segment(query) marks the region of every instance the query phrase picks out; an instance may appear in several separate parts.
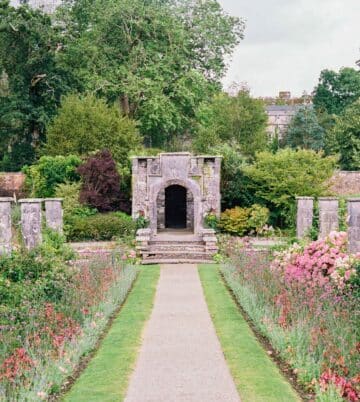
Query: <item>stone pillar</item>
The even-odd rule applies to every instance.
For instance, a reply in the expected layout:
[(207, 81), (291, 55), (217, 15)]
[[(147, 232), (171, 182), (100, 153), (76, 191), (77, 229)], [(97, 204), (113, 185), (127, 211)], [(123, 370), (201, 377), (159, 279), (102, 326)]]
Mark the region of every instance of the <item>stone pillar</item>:
[(348, 222), (348, 229), (349, 251), (351, 253), (355, 253), (360, 252), (360, 198), (350, 198), (347, 200)]
[(304, 237), (312, 226), (313, 218), (313, 211), (314, 197), (296, 197), (297, 205), (297, 211), (296, 234), (299, 239), (300, 238)]
[(56, 231), (62, 234), (63, 232), (63, 213), (62, 204), (63, 198), (49, 198), (45, 200), (45, 209), (46, 223), (47, 227)]
[(12, 236), (11, 215), (11, 203), (13, 199), (9, 197), (1, 197), (0, 200), (0, 255), (7, 254), (11, 252), (11, 240)]
[(18, 201), (21, 205), (21, 228), (24, 244), (27, 249), (31, 249), (35, 247), (42, 242), (42, 237), (42, 212), (41, 207), (42, 199), (22, 199)]
[(339, 230), (339, 219), (338, 214), (339, 202), (336, 197), (321, 197), (318, 199), (319, 203), (319, 238), (322, 239), (328, 236), (330, 232)]

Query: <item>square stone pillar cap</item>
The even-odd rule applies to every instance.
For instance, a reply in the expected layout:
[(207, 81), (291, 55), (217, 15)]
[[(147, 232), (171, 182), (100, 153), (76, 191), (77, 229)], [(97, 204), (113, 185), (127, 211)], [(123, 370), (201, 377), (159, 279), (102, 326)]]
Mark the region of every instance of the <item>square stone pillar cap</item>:
[(304, 196), (297, 196), (296, 198), (295, 196), (296, 200), (314, 200), (314, 197)]
[(25, 199), (21, 199), (17, 202), (22, 203), (40, 203), (44, 200), (40, 198), (27, 198)]
[(49, 202), (53, 201), (57, 201), (62, 202), (63, 200), (63, 198), (45, 198), (44, 201), (46, 202), (51, 201)]
[(354, 197), (346, 199), (347, 202), (360, 202), (360, 197)]
[(0, 202), (14, 202), (14, 199), (11, 197), (0, 197)]
[(327, 200), (332, 201), (336, 200), (337, 202), (338, 198), (338, 197), (333, 196), (329, 196), (327, 197), (319, 197), (318, 200), (325, 201)]

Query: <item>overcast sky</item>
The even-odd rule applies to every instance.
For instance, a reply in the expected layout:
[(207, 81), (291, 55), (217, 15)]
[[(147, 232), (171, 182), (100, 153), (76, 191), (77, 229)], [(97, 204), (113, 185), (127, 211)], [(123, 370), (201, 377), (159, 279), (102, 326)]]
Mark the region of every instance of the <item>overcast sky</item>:
[(233, 82), (246, 82), (250, 87), (252, 94), (256, 96), (276, 96), (280, 90), (289, 90), (294, 95), (301, 95), (304, 90), (311, 92), (318, 79), (320, 71), (325, 68), (337, 69), (343, 66), (356, 67), (354, 62), (360, 58), (360, 0), (219, 0), (225, 10), (230, 14), (242, 17), (246, 20), (245, 38), (234, 53), (224, 84), (225, 89)]

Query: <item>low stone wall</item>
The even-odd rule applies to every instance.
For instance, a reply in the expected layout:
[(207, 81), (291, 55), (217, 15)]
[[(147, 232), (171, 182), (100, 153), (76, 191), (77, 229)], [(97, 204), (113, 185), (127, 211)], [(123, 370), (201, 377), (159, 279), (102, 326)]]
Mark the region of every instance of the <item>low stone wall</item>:
[(339, 171), (334, 174), (331, 180), (331, 185), (330, 190), (332, 194), (341, 196), (354, 195), (360, 195), (360, 171)]
[(10, 173), (4, 172), (0, 172), (0, 197), (13, 197), (15, 193), (17, 198), (24, 196), (24, 192), (25, 174), (18, 172)]

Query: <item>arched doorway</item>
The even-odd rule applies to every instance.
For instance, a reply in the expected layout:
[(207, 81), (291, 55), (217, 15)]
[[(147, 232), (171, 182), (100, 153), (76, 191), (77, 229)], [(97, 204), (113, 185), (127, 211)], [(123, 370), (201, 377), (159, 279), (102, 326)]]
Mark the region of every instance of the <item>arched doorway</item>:
[(185, 187), (178, 185), (171, 185), (165, 189), (165, 228), (172, 229), (183, 229), (187, 228), (187, 191)]

